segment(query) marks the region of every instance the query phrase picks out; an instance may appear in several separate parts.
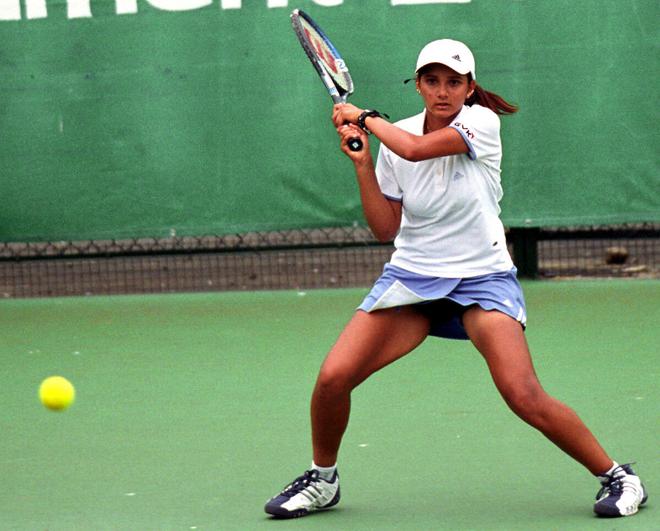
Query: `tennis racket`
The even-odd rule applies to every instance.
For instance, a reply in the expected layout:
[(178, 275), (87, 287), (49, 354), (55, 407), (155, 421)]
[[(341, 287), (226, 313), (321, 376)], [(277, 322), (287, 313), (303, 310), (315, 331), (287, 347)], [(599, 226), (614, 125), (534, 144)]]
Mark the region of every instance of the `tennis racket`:
[[(353, 82), (345, 62), (337, 50), (319, 26), (303, 10), (295, 9), (291, 15), (291, 23), (299, 41), (328, 91), (334, 103), (345, 103), (349, 95), (353, 93)], [(351, 138), (348, 142), (349, 149), (355, 152), (363, 150), (363, 142), (358, 138)]]

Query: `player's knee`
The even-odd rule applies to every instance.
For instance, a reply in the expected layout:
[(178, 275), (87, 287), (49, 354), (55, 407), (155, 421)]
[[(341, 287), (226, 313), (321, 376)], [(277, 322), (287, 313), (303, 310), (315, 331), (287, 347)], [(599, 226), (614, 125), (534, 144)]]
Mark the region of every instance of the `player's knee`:
[(506, 388), (502, 389), (502, 395), (506, 402), (513, 412), (524, 420), (532, 424), (537, 424), (540, 418), (543, 414), (547, 396), (545, 392), (537, 382), (529, 382), (527, 383), (511, 385)]
[(338, 367), (323, 367), (318, 376), (315, 389), (315, 393), (324, 398), (328, 398), (350, 392), (354, 387), (352, 375), (348, 370)]

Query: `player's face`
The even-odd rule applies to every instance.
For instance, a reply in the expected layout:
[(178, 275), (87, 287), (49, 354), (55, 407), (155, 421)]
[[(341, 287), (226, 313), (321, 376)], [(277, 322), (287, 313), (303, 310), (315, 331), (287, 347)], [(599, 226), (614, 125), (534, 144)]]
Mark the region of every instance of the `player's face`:
[(474, 81), (469, 81), (467, 75), (461, 75), (443, 64), (433, 64), (426, 68), (417, 80), (417, 87), (424, 101), (428, 113), (441, 122), (449, 122), (460, 112), (466, 100), (474, 89)]

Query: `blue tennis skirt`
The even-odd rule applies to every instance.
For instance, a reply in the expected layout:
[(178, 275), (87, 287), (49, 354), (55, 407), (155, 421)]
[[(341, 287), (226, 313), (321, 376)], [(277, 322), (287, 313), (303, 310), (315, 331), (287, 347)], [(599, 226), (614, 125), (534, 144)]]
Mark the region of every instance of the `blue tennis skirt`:
[(431, 318), (431, 329), (428, 335), (452, 339), (469, 339), (462, 323), (462, 315), (469, 306), (478, 305), (486, 310), (495, 310), (506, 314), (518, 321), (524, 329), (526, 325), (526, 310), (522, 290), (516, 276), (517, 269), (468, 278), (453, 278), (431, 277), (414, 273), (387, 263), (384, 268), (383, 272), (361, 304), (358, 309), (368, 312), (407, 305), (413, 305)]

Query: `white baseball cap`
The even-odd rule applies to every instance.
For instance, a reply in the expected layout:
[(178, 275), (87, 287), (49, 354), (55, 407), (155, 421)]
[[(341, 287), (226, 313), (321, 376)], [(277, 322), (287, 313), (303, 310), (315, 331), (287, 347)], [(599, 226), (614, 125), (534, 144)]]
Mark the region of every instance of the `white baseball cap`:
[(421, 68), (427, 65), (435, 63), (440, 63), (463, 75), (470, 73), (473, 79), (476, 79), (475, 64), (474, 56), (468, 47), (462, 42), (450, 39), (443, 39), (430, 42), (421, 50), (417, 60), (416, 69), (417, 74)]

